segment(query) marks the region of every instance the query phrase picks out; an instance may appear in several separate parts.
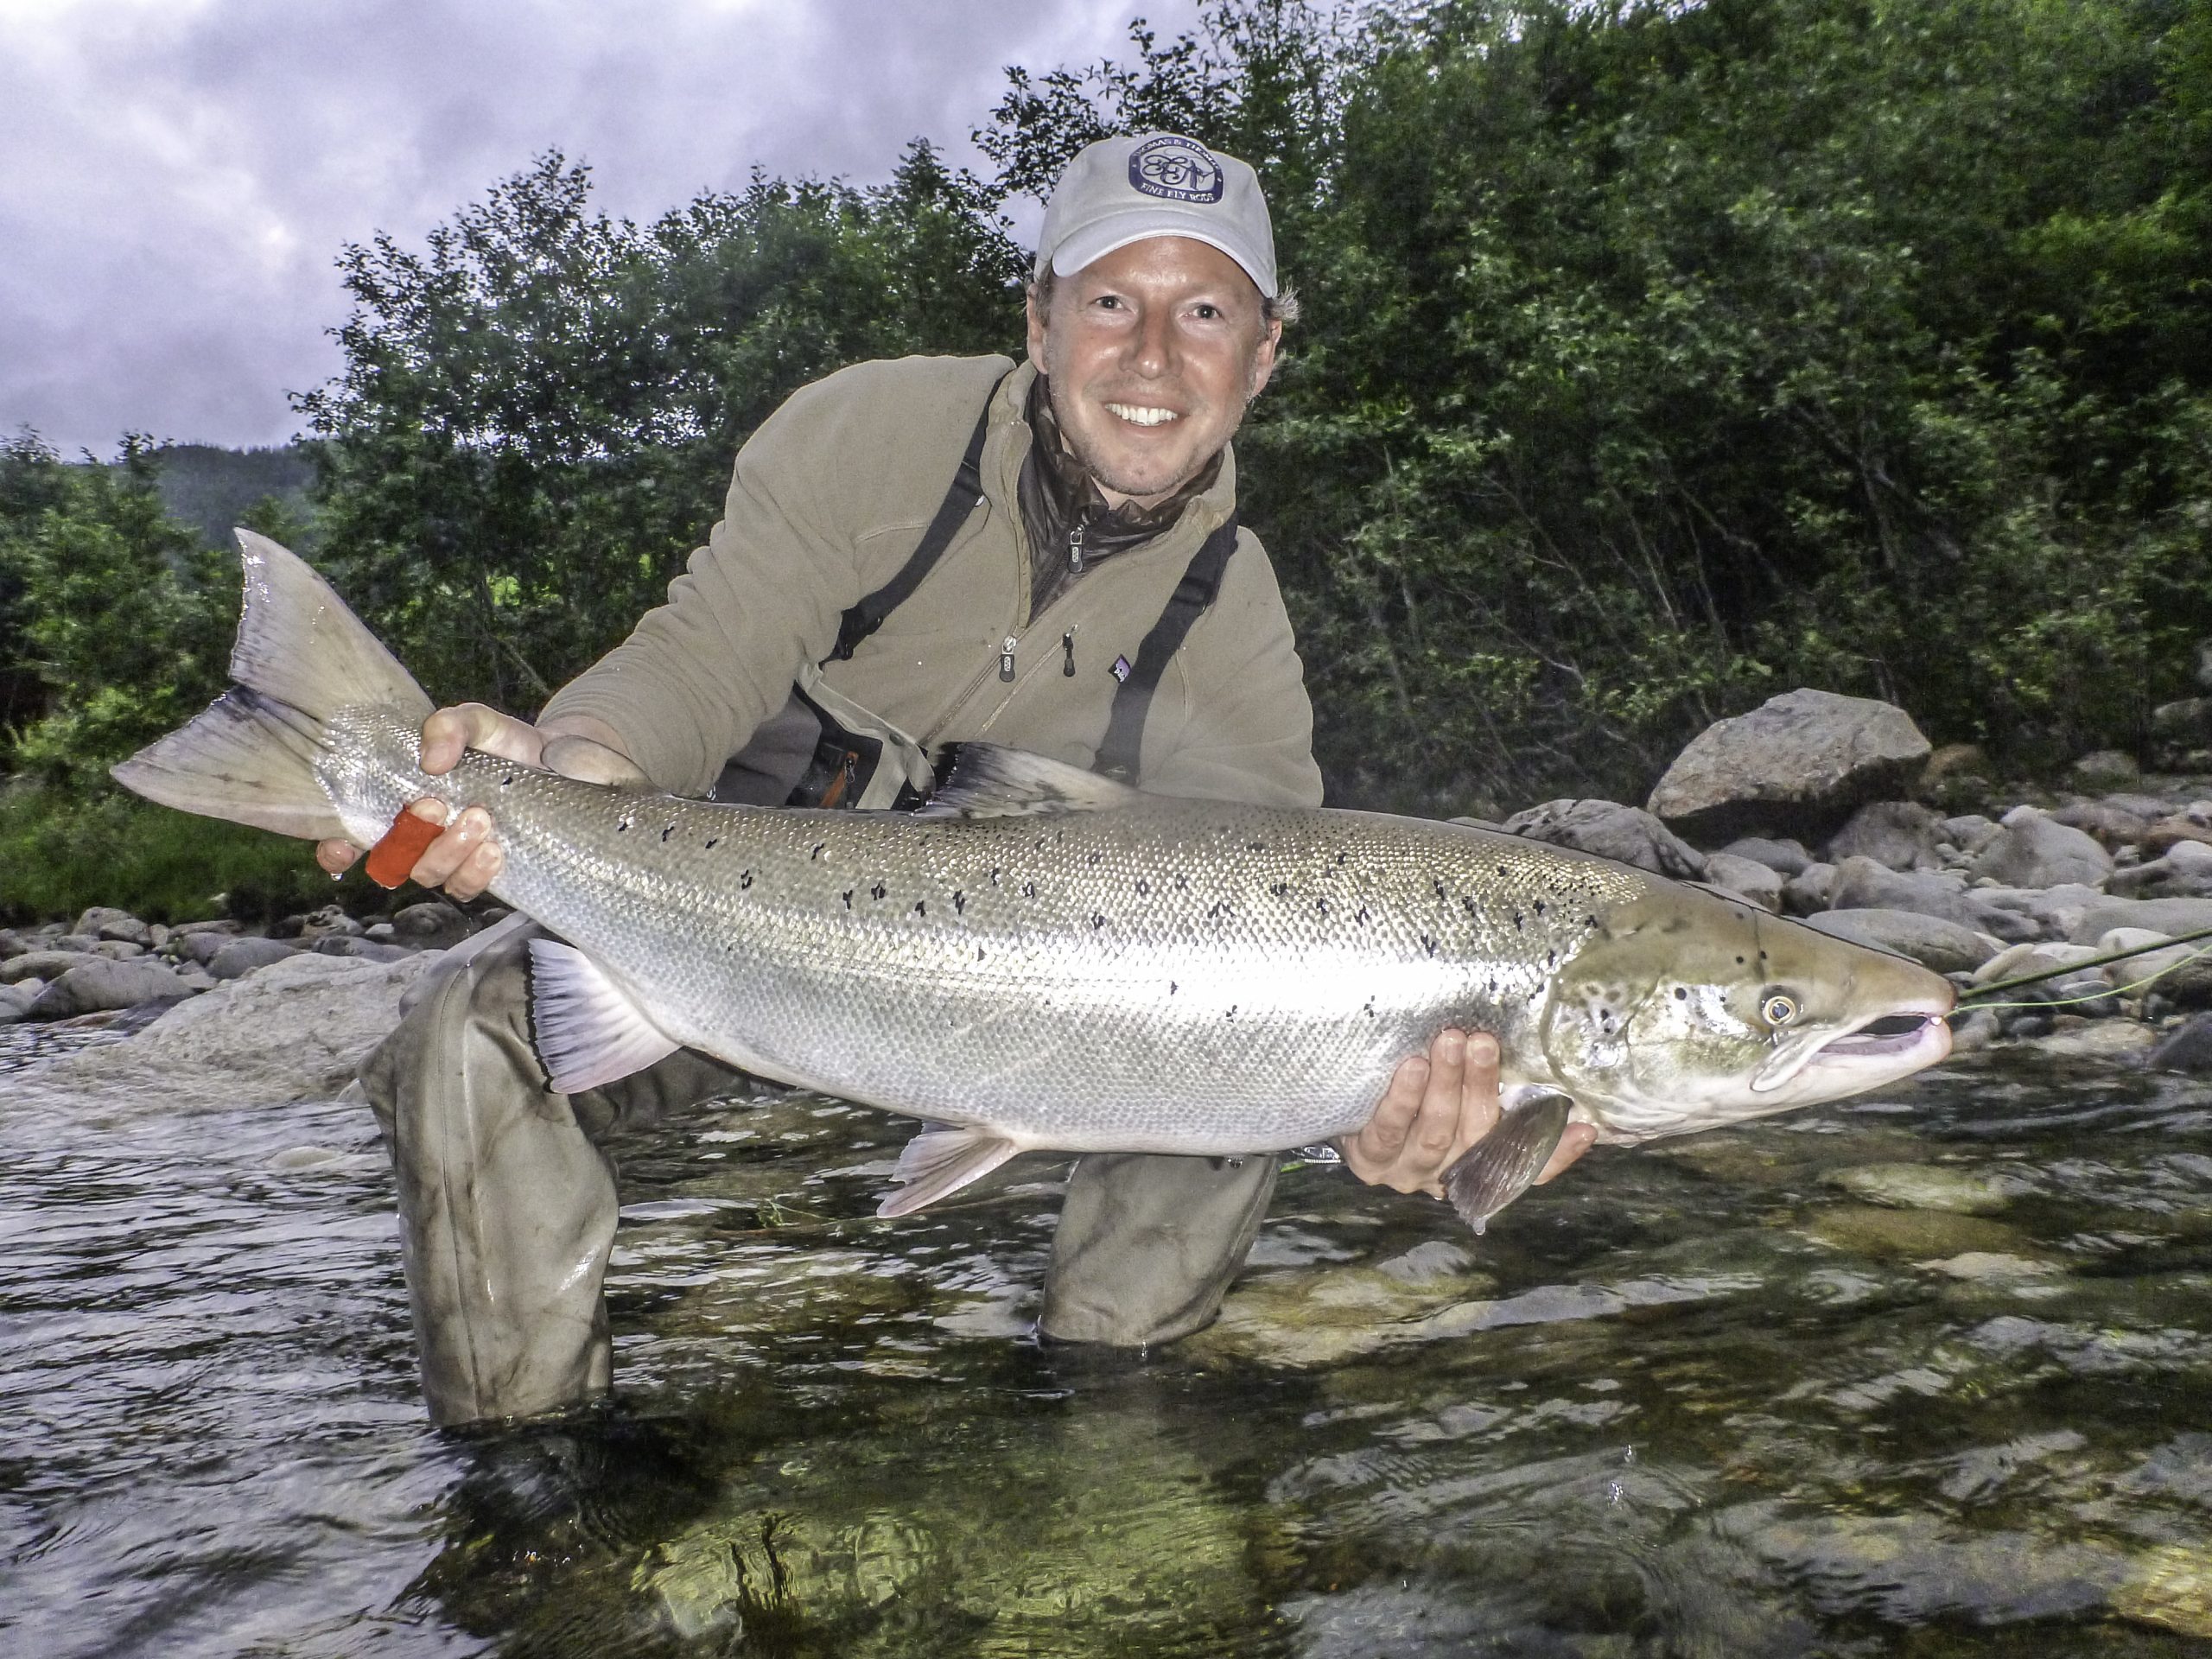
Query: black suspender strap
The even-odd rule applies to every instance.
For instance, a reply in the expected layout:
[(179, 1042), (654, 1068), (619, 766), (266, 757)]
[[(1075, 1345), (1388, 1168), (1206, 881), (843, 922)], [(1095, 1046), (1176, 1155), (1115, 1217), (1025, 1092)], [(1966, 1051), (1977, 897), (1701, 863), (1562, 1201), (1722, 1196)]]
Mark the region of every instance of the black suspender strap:
[(1106, 734), (1095, 760), (1093, 771), (1123, 782), (1135, 782), (1140, 744), (1150, 701), (1167, 666), (1198, 617), (1214, 602), (1237, 541), (1237, 524), (1234, 514), (1210, 536), (1194, 556), (1160, 617), (1140, 646), (1136, 662), (1116, 693)]
[(842, 614), (836, 643), (828, 660), (849, 660), (861, 643), (878, 630), (893, 610), (909, 598), (938, 563), (983, 496), (980, 465), (987, 435), (990, 410), (1002, 380), (994, 384), (949, 490), (910, 557), (889, 582), (866, 596)]

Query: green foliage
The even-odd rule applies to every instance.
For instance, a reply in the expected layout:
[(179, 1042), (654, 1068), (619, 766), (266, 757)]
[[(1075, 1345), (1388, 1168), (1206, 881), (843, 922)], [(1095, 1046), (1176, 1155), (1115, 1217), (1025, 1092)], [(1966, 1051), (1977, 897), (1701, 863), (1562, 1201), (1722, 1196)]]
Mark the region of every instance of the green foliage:
[(0, 643), (15, 670), (7, 684), (9, 725), (0, 757), (7, 769), (80, 791), (104, 787), (104, 769), (196, 712), (220, 689), (235, 582), (226, 564), (163, 513), (146, 442), (129, 437), (116, 467), (70, 467), (28, 434), (0, 450)]
[(359, 912), (378, 904), (378, 892), (356, 874), (336, 884), (316, 868), (298, 840), (188, 815), (134, 798), (111, 787), (88, 793), (20, 784), (0, 792), (0, 924), (73, 918), (92, 905), (118, 905), (147, 919), (174, 923), (229, 915), (261, 921), (340, 900)]
[(344, 588), (434, 694), (527, 710), (620, 638), (660, 594), (716, 515), (738, 444), (790, 391), (847, 362), (910, 352), (1001, 350), (1018, 336), (1018, 259), (974, 180), (947, 170), (925, 143), (916, 143), (888, 185), (874, 190), (756, 177), (743, 193), (706, 194), (643, 229), (591, 211), (588, 170), (551, 153), (432, 233), (420, 255), (385, 238), (346, 250), (340, 264), (356, 308), (340, 334), (348, 365), (341, 378), (302, 402), (318, 441), (324, 557)]

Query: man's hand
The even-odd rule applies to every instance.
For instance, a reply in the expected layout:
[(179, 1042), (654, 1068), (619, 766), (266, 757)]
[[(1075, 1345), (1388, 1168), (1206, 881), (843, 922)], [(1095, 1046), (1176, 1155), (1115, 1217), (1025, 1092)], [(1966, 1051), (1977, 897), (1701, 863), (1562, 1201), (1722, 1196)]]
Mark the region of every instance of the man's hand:
[[(1440, 1179), (1444, 1171), (1495, 1128), (1500, 1118), (1498, 1046), (1492, 1036), (1447, 1029), (1434, 1038), (1428, 1053), (1401, 1063), (1381, 1103), (1366, 1126), (1341, 1142), (1344, 1163), (1361, 1180), (1400, 1191), (1443, 1196)], [(1593, 1126), (1570, 1122), (1537, 1182), (1548, 1182), (1578, 1160), (1596, 1140)]]
[[(470, 703), (437, 709), (425, 721), (422, 734), (422, 768), (435, 776), (451, 771), (468, 748), (593, 783), (642, 784), (645, 776), (621, 750), (620, 735), (601, 721), (574, 716), (540, 728), (479, 704)], [(442, 887), (449, 898), (466, 901), (481, 893), (498, 877), (505, 859), (487, 812), (472, 805), (448, 823), (445, 804), (426, 798), (411, 803), (406, 810), (426, 822), (445, 825), (410, 872), (410, 879), (428, 889)], [(334, 876), (344, 873), (363, 851), (345, 839), (318, 842), (315, 861)]]

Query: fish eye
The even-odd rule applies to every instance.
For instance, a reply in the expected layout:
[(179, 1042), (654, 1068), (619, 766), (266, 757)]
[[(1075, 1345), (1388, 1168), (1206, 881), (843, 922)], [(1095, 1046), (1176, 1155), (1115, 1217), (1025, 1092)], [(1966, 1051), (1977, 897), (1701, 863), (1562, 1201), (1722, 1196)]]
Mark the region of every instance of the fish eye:
[(1777, 1027), (1786, 1027), (1796, 1019), (1800, 1011), (1797, 1001), (1785, 993), (1773, 992), (1765, 996), (1760, 1005), (1760, 1016), (1770, 1026)]

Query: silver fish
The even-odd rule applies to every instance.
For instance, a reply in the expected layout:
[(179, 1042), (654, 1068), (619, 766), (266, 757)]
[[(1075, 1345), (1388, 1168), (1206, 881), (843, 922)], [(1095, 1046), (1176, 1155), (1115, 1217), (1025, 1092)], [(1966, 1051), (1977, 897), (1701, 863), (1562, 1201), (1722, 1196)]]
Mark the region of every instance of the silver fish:
[(1897, 1080), (1948, 1053), (1951, 986), (1922, 968), (1614, 862), (1497, 833), (1357, 811), (1271, 808), (1149, 796), (1040, 757), (969, 745), (936, 800), (919, 815), (733, 807), (572, 780), (473, 752), (440, 778), (419, 770), (417, 733), (431, 702), (311, 568), (270, 540), (241, 531), (247, 594), (227, 694), (194, 721), (114, 769), (123, 785), (157, 802), (300, 836), (374, 842), (410, 799), (489, 809), (506, 851), (494, 894), (559, 937), (533, 943), (534, 1031), (555, 1088), (569, 1093), (613, 1080), (688, 1045), (759, 1075), (930, 1121), (906, 1151), (886, 1215), (919, 1209), (1026, 1149), (1255, 1154), (1318, 1142), (1363, 1124), (1396, 1065), (1449, 1025), (1497, 1034), (1510, 1117), (1446, 1177), (1447, 1192), (1476, 1227), (1531, 1182), (1570, 1120), (1592, 1123), (1601, 1141), (1626, 1145), (1839, 1097)]

